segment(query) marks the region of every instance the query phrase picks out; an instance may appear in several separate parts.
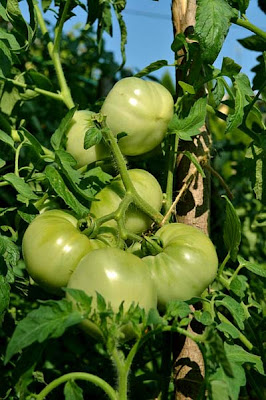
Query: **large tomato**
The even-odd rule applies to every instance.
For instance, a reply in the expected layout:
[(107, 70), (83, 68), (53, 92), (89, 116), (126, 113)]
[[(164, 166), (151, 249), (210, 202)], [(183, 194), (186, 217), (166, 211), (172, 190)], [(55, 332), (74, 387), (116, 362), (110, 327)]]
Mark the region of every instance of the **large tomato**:
[[(83, 290), (87, 295), (93, 297), (92, 307), (96, 308), (96, 292), (102, 295), (107, 303), (110, 302), (114, 312), (118, 312), (120, 304), (124, 302), (124, 310), (127, 311), (133, 301), (137, 306), (137, 304), (147, 312), (152, 308), (156, 308), (157, 300), (156, 291), (147, 265), (138, 257), (116, 248), (105, 248), (92, 251), (82, 258), (82, 259), (68, 281), (68, 288)], [(97, 326), (89, 320), (82, 321), (83, 328), (93, 337), (98, 338), (101, 336), (100, 332)], [(130, 337), (132, 333), (127, 325), (125, 332)]]
[(115, 136), (124, 131), (127, 135), (120, 139), (118, 143), (123, 154), (133, 156), (143, 154), (153, 149), (161, 143), (166, 133), (168, 124), (173, 115), (173, 99), (169, 91), (159, 83), (147, 81), (134, 77), (130, 77), (122, 79), (116, 83), (107, 96), (102, 106), (101, 113), (106, 116), (106, 123)]
[(110, 154), (107, 148), (102, 142), (89, 148), (90, 149), (84, 149), (84, 142), (85, 134), (88, 129), (93, 126), (91, 118), (95, 114), (88, 110), (80, 110), (75, 112), (72, 121), (68, 130), (66, 134), (67, 136), (66, 150), (74, 157), (77, 162), (77, 168), (87, 165), (96, 161), (101, 160), (105, 158)]
[(22, 251), (27, 270), (32, 279), (41, 286), (51, 292), (57, 292), (62, 287), (66, 287), (69, 279), (72, 273), (83, 256), (94, 249), (107, 246), (101, 240), (95, 239), (90, 239), (79, 231), (77, 227), (78, 220), (68, 213), (60, 210), (51, 210), (38, 215), (28, 227), (24, 235), (22, 243)]
[[(162, 206), (163, 196), (161, 188), (155, 177), (145, 170), (139, 169), (133, 169), (128, 171), (133, 184), (138, 194), (152, 206), (153, 206), (156, 211), (160, 211)], [(90, 211), (92, 215), (98, 218), (113, 212), (117, 209), (121, 201), (125, 194), (125, 188), (119, 175), (112, 182), (99, 192), (96, 196), (97, 201), (93, 202)], [(145, 231), (151, 226), (151, 219), (133, 205), (130, 205), (126, 213), (126, 229), (134, 233), (140, 233)], [(109, 226), (116, 227), (117, 225), (114, 220), (110, 220), (105, 224)]]
[(164, 308), (167, 302), (171, 300), (187, 300), (195, 296), (199, 296), (215, 278), (217, 272), (218, 262), (216, 251), (210, 239), (202, 232), (197, 228), (180, 223), (174, 223), (163, 226), (155, 234), (162, 242), (163, 251), (155, 256), (147, 256), (142, 259), (149, 267), (157, 289), (158, 303), (158, 308)]

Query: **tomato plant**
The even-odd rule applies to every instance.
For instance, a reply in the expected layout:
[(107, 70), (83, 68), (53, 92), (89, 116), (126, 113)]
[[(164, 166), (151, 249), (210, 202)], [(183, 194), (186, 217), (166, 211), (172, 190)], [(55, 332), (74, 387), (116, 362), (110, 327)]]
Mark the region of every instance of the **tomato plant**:
[(164, 226), (155, 233), (156, 238), (162, 243), (162, 251), (158, 254), (145, 257), (142, 259), (149, 267), (154, 280), (158, 295), (158, 304), (160, 308), (165, 308), (168, 301), (175, 300), (188, 300), (193, 297), (200, 296), (202, 293), (215, 278), (218, 266), (218, 260), (216, 251), (210, 239), (202, 232), (198, 229), (188, 225), (180, 223), (173, 223)]
[(84, 141), (85, 135), (89, 128), (93, 126), (92, 117), (96, 114), (88, 110), (79, 110), (74, 113), (73, 118), (68, 129), (66, 133), (67, 139), (66, 146), (66, 150), (74, 157), (77, 162), (77, 168), (93, 163), (96, 161), (101, 160), (108, 156), (109, 153), (107, 148), (102, 142), (91, 147), (87, 149), (84, 148)]
[[(120, 176), (118, 176), (108, 185), (97, 194), (95, 198), (97, 201), (93, 201), (90, 211), (95, 218), (100, 218), (113, 212), (117, 209), (126, 193), (123, 183)], [(163, 197), (162, 190), (157, 180), (147, 171), (139, 169), (134, 169), (127, 171), (139, 196), (152, 206), (155, 210), (160, 211), (162, 205)], [(129, 206), (125, 214), (125, 226), (127, 230), (136, 233), (141, 233), (147, 230), (151, 224), (151, 219), (146, 214), (141, 211), (133, 204)], [(109, 226), (115, 227), (117, 226), (116, 221), (111, 220), (105, 223)]]
[(160, 84), (155, 82), (148, 82), (135, 77), (131, 77), (122, 79), (116, 83), (107, 96), (101, 109), (101, 113), (106, 116), (106, 123), (115, 136), (122, 132), (128, 134), (119, 140), (119, 145), (123, 154), (131, 156), (135, 156), (149, 152), (161, 143), (166, 133), (168, 124), (173, 116), (173, 98), (166, 88)]
[[(114, 312), (118, 312), (122, 301), (125, 313), (133, 303), (137, 304), (147, 312), (152, 308), (156, 309), (157, 299), (156, 291), (148, 268), (143, 261), (136, 256), (116, 248), (105, 248), (92, 251), (82, 258), (71, 277), (68, 283), (68, 288), (72, 288), (82, 290), (89, 296), (93, 296), (93, 307), (96, 308), (96, 291), (104, 297), (105, 301), (110, 303)], [(98, 339), (101, 334), (98, 327), (89, 320), (84, 320), (82, 325), (86, 332)], [(131, 338), (132, 334), (129, 326), (126, 327), (127, 336)]]
[(91, 250), (105, 246), (104, 242), (97, 239), (90, 239), (78, 230), (78, 222), (76, 218), (69, 213), (59, 210), (50, 210), (38, 215), (28, 227), (23, 237), (22, 247), (23, 255), (27, 270), (32, 279), (46, 290), (58, 292), (59, 289), (66, 286), (70, 277), (81, 258)]

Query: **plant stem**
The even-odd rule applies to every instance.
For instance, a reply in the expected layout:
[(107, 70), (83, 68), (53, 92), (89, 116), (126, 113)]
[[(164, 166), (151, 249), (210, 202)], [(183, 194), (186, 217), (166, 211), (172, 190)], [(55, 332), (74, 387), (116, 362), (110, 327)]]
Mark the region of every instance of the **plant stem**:
[(256, 26), (246, 19), (235, 18), (237, 19), (232, 19), (232, 22), (237, 25), (241, 26), (249, 30), (259, 36), (266, 40), (266, 32), (262, 30)]
[(59, 101), (63, 101), (63, 98), (61, 94), (48, 91), (31, 85), (26, 84), (10, 78), (4, 78), (0, 77), (0, 79), (4, 79), (6, 82), (10, 82), (11, 83), (15, 86), (17, 86), (25, 89), (29, 89), (36, 92), (36, 93), (41, 94)]
[(228, 252), (225, 258), (219, 268), (218, 272), (218, 276), (220, 276), (222, 273), (224, 269), (227, 262), (229, 261), (230, 257), (230, 252)]
[(221, 322), (223, 322), (229, 325), (234, 327), (234, 329), (238, 331), (239, 337), (238, 337), (241, 342), (250, 350), (254, 349), (253, 348), (253, 344), (233, 325), (230, 320), (227, 319), (222, 313), (218, 312), (218, 314), (217, 314)]
[(70, 0), (66, 0), (63, 13), (56, 33), (55, 41), (56, 47), (53, 43), (50, 38), (44, 19), (38, 4), (35, 3), (34, 6), (39, 24), (43, 35), (49, 39), (47, 46), (49, 54), (53, 62), (56, 73), (61, 91), (61, 95), (62, 99), (66, 105), (69, 109), (73, 108), (75, 105), (72, 98), (69, 88), (66, 82), (60, 58), (60, 44), (63, 24), (67, 13), (69, 8)]
[[(176, 135), (170, 135), (169, 139), (168, 137), (169, 143), (168, 165), (167, 181), (166, 188), (166, 199), (164, 207), (164, 210), (167, 211), (170, 209), (173, 199), (173, 191), (174, 173), (176, 166), (176, 156), (179, 140), (178, 136)], [(172, 214), (168, 214), (167, 220), (169, 220)]]
[(112, 351), (112, 357), (117, 369), (118, 381), (118, 397), (116, 397), (120, 400), (127, 400), (128, 384), (128, 379), (129, 367), (127, 366), (126, 365), (123, 353), (116, 348)]
[(126, 163), (124, 158), (118, 145), (117, 140), (113, 135), (109, 128), (103, 128), (102, 132), (106, 141), (110, 148), (115, 158), (117, 166), (127, 194), (132, 195), (133, 200), (132, 202), (142, 211), (146, 214), (154, 221), (158, 224), (162, 221), (163, 217), (158, 211), (154, 209), (151, 205), (141, 198), (134, 187), (127, 169)]
[(76, 379), (88, 381), (94, 384), (99, 387), (108, 395), (109, 399), (114, 400), (118, 400), (117, 394), (115, 390), (105, 381), (97, 376), (96, 376), (92, 374), (80, 372), (73, 372), (60, 376), (59, 378), (54, 380), (50, 383), (37, 395), (36, 400), (42, 400), (54, 389), (61, 384), (70, 380), (78, 380)]

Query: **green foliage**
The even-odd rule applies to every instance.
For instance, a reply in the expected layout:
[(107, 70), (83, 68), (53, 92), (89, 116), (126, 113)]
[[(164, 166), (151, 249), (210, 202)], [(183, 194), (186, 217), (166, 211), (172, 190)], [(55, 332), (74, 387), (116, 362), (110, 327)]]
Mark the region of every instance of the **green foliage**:
[[(115, 157), (77, 169), (75, 159), (65, 151), (66, 133), (76, 109), (89, 109), (98, 113), (102, 104), (102, 99), (117, 80), (133, 73), (122, 69), (125, 61), (126, 28), (123, 18), (126, 1), (111, 0), (65, 1), (42, 0), (42, 12), (37, 2), (27, 0), (29, 21), (22, 16), (19, 0), (8, 0), (0, 3), (0, 302), (0, 397), (12, 400), (33, 398), (48, 387), (50, 382), (61, 382), (65, 387), (55, 387), (47, 396), (51, 399), (80, 400), (84, 398), (117, 399), (119, 390), (126, 396), (128, 382), (131, 397), (142, 399), (161, 398), (174, 399), (174, 379), (169, 382), (175, 353), (169, 344), (188, 336), (199, 345), (204, 359), (205, 371), (204, 391), (206, 400), (234, 400), (245, 398), (260, 400), (265, 397), (265, 322), (266, 232), (265, 119), (266, 71), (265, 34), (245, 20), (246, 27), (254, 33), (238, 41), (247, 49), (260, 53), (253, 69), (255, 76), (252, 83), (231, 58), (225, 56), (220, 70), (212, 66), (219, 53), (232, 23), (237, 23), (249, 5), (249, 0), (198, 0), (195, 30), (179, 34), (175, 37), (171, 47), (178, 60), (178, 70), (182, 75), (176, 90), (166, 73), (162, 81), (176, 98), (174, 117), (169, 125), (166, 140), (154, 151), (141, 157), (127, 157), (128, 168), (145, 168), (154, 174), (169, 197), (169, 182), (175, 171), (170, 162), (181, 152), (203, 178), (212, 171), (211, 218), (211, 236), (216, 246), (220, 261), (217, 279), (199, 298), (169, 302), (164, 313), (152, 308), (147, 314), (135, 303), (126, 313), (122, 302), (117, 314), (101, 295), (97, 294), (97, 308), (92, 308), (92, 299), (82, 291), (67, 289), (67, 295), (75, 299), (76, 307), (70, 302), (42, 290), (28, 276), (21, 251), (22, 238), (28, 225), (40, 211), (50, 207), (65, 209), (78, 217), (92, 235), (99, 228), (89, 214), (91, 203), (97, 193), (116, 176), (119, 163)], [(177, 143), (191, 142), (200, 133), (205, 120), (212, 135), (211, 168), (188, 151), (177, 148)], [(112, 55), (104, 50), (104, 34), (112, 34), (114, 16), (118, 22), (121, 34), (122, 67), (116, 64)], [(104, 139), (104, 123), (97, 122), (85, 134), (84, 147), (89, 148)], [(75, 16), (77, 9), (87, 14), (86, 25), (71, 32), (61, 31), (65, 21)], [(85, 319), (89, 319), (102, 331), (103, 340), (99, 342), (87, 336), (78, 326)], [(130, 247), (133, 241), (141, 242), (144, 238), (134, 235), (124, 240), (120, 220), (114, 237), (117, 247)], [(145, 235), (146, 242), (137, 249), (139, 255), (157, 251), (161, 243), (153, 247), (152, 227)], [(143, 77), (170, 64), (165, 59), (153, 62), (134, 76)], [(53, 10), (57, 26), (48, 26), (41, 14)], [(123, 328), (130, 323), (136, 338), (125, 342)], [(102, 229), (108, 243), (111, 230)], [(170, 189), (170, 205), (175, 199)], [(194, 334), (189, 327), (195, 327), (198, 333)], [(167, 146), (175, 141), (175, 145), (169, 150)]]

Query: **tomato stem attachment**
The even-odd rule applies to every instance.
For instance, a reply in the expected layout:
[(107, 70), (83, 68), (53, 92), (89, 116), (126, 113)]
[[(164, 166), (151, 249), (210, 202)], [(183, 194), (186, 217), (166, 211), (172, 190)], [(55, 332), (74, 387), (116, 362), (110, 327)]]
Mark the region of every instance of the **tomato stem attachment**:
[(105, 125), (102, 131), (104, 138), (115, 158), (116, 162), (119, 172), (127, 193), (132, 196), (132, 201), (137, 207), (151, 218), (155, 223), (160, 224), (163, 218), (163, 215), (157, 211), (149, 204), (139, 196), (131, 180), (127, 169), (126, 162), (122, 154), (116, 139), (109, 128)]

